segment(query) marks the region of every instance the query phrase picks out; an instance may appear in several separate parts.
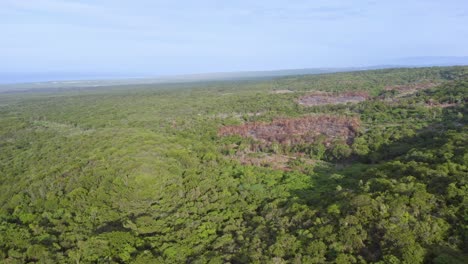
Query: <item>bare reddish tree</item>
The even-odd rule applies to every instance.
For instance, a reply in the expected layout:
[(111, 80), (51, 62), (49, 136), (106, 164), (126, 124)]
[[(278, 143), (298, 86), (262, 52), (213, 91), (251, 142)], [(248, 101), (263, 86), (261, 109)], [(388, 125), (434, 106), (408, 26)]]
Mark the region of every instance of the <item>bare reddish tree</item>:
[(309, 106), (313, 106), (331, 104), (357, 103), (369, 99), (370, 95), (366, 92), (360, 91), (351, 91), (349, 92), (337, 93), (317, 92), (303, 96), (298, 99), (298, 103), (302, 105)]
[(258, 122), (248, 123), (236, 126), (226, 126), (219, 129), (218, 134), (221, 136), (238, 135), (244, 137), (250, 137), (260, 141), (267, 146), (274, 142), (284, 145), (291, 145), (303, 143), (313, 143), (319, 135), (325, 135), (326, 139), (325, 145), (336, 139), (340, 139), (344, 140), (350, 144), (353, 138), (357, 135), (360, 124), (359, 118), (353, 117), (349, 117), (328, 115), (318, 115), (299, 118), (289, 119), (284, 118), (275, 120), (270, 123)]

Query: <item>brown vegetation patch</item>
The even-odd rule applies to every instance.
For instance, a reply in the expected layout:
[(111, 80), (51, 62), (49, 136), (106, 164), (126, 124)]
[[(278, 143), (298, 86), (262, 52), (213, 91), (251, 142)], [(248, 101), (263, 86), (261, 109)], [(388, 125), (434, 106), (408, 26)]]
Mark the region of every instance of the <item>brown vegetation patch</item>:
[(426, 103), (425, 106), (431, 108), (444, 108), (453, 107), (459, 105), (456, 103), (441, 103), (430, 101)]
[(438, 85), (438, 83), (431, 82), (427, 81), (423, 82), (420, 82), (403, 85), (399, 85), (387, 86), (383, 89), (386, 91), (396, 91), (400, 93), (406, 94), (410, 94), (415, 92), (419, 90), (423, 90), (432, 88)]
[(281, 94), (294, 93), (294, 91), (288, 90), (275, 90), (270, 93), (275, 94)]
[(236, 118), (249, 117), (255, 117), (260, 116), (266, 113), (264, 111), (260, 111), (258, 112), (240, 113), (235, 112), (233, 113), (220, 113), (213, 116), (217, 118), (223, 118), (221, 119), (232, 117)]
[(248, 165), (266, 167), (270, 167), (274, 169), (285, 170), (289, 170), (288, 164), (290, 157), (283, 155), (274, 154), (258, 153), (243, 153), (241, 154), (237, 154), (234, 158), (244, 165)]
[(332, 104), (358, 103), (366, 100), (369, 98), (369, 94), (365, 92), (348, 92), (336, 94), (323, 92), (318, 92), (312, 94), (306, 95), (299, 98), (298, 103), (305, 106), (314, 106)]
[(235, 126), (226, 126), (219, 129), (219, 136), (239, 135), (243, 137), (249, 137), (257, 140), (268, 146), (275, 142), (284, 145), (292, 145), (306, 143), (313, 143), (319, 136), (324, 135), (326, 145), (336, 139), (340, 139), (345, 140), (348, 144), (352, 143), (352, 139), (357, 135), (360, 122), (358, 118), (352, 117), (325, 115), (318, 115), (306, 117), (289, 119), (284, 118), (275, 120), (270, 123), (256, 122)]
[(253, 152), (239, 152), (234, 155), (230, 157), (239, 161), (243, 165), (248, 165), (260, 167), (267, 167), (272, 168), (277, 170), (290, 171), (297, 166), (292, 163), (299, 161), (304, 164), (312, 165), (316, 163), (314, 160), (304, 157), (304, 155), (296, 154), (296, 156), (290, 156), (278, 154), (271, 153)]

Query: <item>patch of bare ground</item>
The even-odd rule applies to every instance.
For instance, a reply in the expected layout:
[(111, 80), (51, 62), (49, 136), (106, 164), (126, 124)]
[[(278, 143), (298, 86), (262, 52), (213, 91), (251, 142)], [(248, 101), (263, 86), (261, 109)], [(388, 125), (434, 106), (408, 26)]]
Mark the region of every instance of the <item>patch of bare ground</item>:
[(456, 103), (439, 103), (431, 101), (430, 101), (426, 103), (425, 106), (431, 108), (444, 108), (453, 107), (459, 105)]
[(234, 112), (236, 113), (222, 113), (214, 115), (215, 118), (221, 118), (223, 119), (231, 117), (238, 118), (244, 117), (245, 116), (249, 117), (260, 116), (266, 113), (262, 111), (260, 111), (258, 112), (240, 113)]
[(328, 115), (315, 115), (299, 118), (283, 118), (274, 120), (270, 123), (258, 122), (247, 123), (242, 125), (232, 126), (225, 126), (219, 129), (218, 134), (221, 136), (238, 135), (244, 137), (250, 137), (260, 142), (258, 147), (269, 146), (273, 143), (277, 143), (288, 146), (306, 143), (313, 143), (319, 137), (325, 136), (325, 145), (329, 146), (332, 141), (339, 139), (346, 141), (350, 145), (357, 134), (360, 126), (360, 120), (355, 117), (351, 117)]
[(257, 153), (239, 153), (232, 157), (244, 165), (248, 165), (266, 167), (270, 167), (274, 169), (285, 170), (289, 170), (288, 164), (290, 157), (282, 155), (275, 154)]
[(365, 92), (353, 92), (335, 93), (319, 92), (315, 92), (317, 93), (310, 94), (303, 96), (298, 99), (298, 104), (306, 106), (315, 106), (333, 104), (359, 103), (368, 99), (369, 98), (369, 94)]
[(296, 156), (290, 156), (277, 154), (256, 152), (250, 152), (246, 153), (244, 152), (240, 152), (230, 157), (233, 159), (238, 160), (241, 164), (246, 165), (250, 165), (260, 167), (268, 167), (273, 169), (287, 171), (291, 171), (295, 167), (291, 164), (297, 160), (301, 160), (303, 163), (311, 165), (315, 163), (315, 161), (301, 156), (300, 155)]
[(282, 90), (275, 90), (270, 92), (270, 93), (275, 94), (284, 94), (293, 93), (295, 92), (290, 90), (284, 89)]
[(386, 91), (394, 91), (398, 92), (397, 98), (402, 96), (411, 94), (421, 90), (430, 89), (440, 84), (428, 81), (422, 81), (424, 82), (409, 83), (411, 84), (401, 85), (397, 85), (387, 86), (383, 89)]

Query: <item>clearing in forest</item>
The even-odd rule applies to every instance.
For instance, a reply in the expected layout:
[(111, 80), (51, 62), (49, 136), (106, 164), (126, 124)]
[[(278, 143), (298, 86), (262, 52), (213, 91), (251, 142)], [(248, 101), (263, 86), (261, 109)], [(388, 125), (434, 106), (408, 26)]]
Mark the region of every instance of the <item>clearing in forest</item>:
[(286, 89), (282, 89), (284, 90), (275, 90), (270, 92), (270, 93), (275, 94), (283, 94), (294, 93), (294, 91)]
[(335, 93), (319, 92), (315, 92), (317, 93), (310, 94), (303, 96), (298, 99), (298, 104), (306, 106), (313, 106), (333, 104), (359, 103), (368, 99), (369, 97), (368, 93), (364, 92), (349, 92), (334, 94)]
[(273, 143), (277, 143), (288, 146), (306, 143), (313, 143), (320, 137), (324, 138), (323, 143), (328, 147), (332, 141), (339, 139), (351, 144), (354, 137), (358, 134), (358, 130), (360, 126), (360, 122), (358, 118), (354, 117), (350, 117), (329, 115), (316, 115), (299, 118), (284, 118), (275, 120), (270, 123), (258, 122), (247, 123), (242, 125), (228, 126), (223, 127), (218, 130), (220, 136), (238, 135), (244, 137), (249, 137), (258, 140), (260, 144), (259, 147), (265, 146), (269, 146)]
[(299, 162), (302, 164), (306, 164), (311, 165), (316, 163), (317, 161), (311, 159), (299, 154), (293, 155), (293, 156), (277, 154), (273, 153), (249, 152), (240, 151), (234, 155), (231, 155), (231, 158), (238, 160), (241, 164), (254, 166), (261, 167), (269, 167), (277, 170), (290, 171), (295, 167), (294, 162)]
[(383, 89), (386, 91), (394, 91), (398, 92), (398, 96), (396, 97), (400, 97), (406, 95), (412, 94), (420, 90), (423, 90), (432, 88), (438, 85), (438, 83), (436, 83), (428, 81), (422, 81), (424, 82), (409, 83), (411, 84), (401, 85), (397, 85), (387, 86)]

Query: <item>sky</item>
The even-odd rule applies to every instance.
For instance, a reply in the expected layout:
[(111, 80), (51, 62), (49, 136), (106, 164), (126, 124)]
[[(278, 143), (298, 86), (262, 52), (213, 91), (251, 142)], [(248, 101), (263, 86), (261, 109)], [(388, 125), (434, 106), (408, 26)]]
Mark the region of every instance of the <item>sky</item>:
[(332, 67), (366, 66), (393, 63), (403, 58), (425, 56), (468, 56), (468, 0), (403, 0), (381, 1), (351, 0), (344, 1), (330, 0), (290, 0), (286, 1), (268, 0), (204, 1), (179, 0), (0, 0), (0, 79), (19, 79), (34, 76), (55, 76), (66, 75), (70, 78), (108, 76), (135, 77), (215, 72)]

